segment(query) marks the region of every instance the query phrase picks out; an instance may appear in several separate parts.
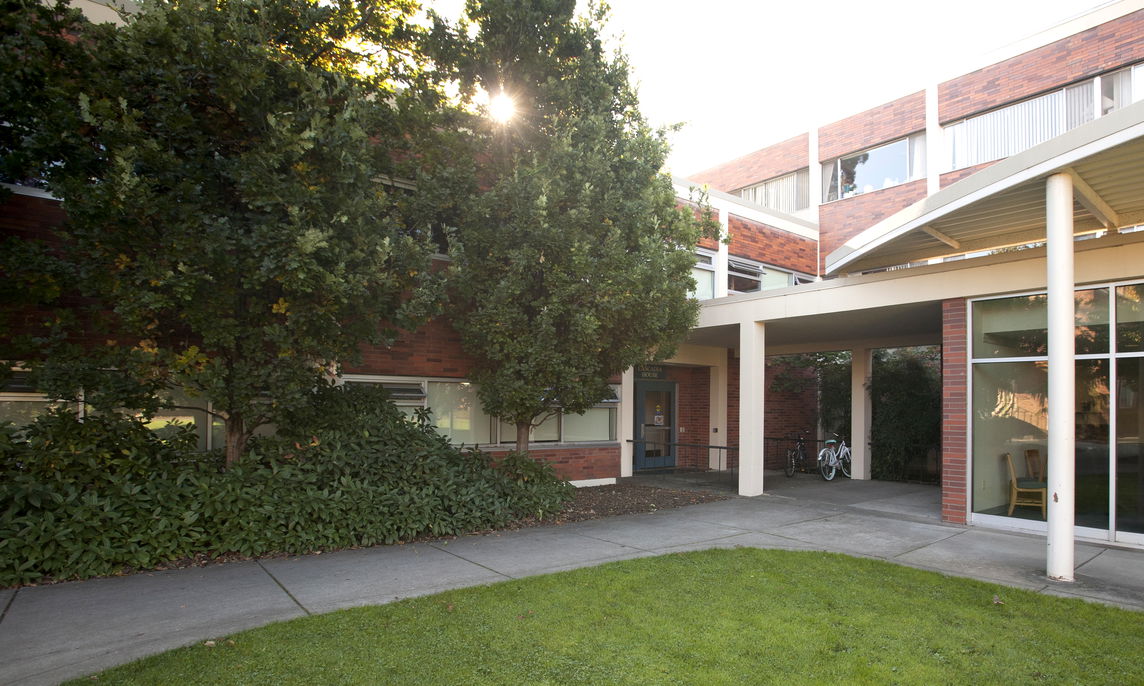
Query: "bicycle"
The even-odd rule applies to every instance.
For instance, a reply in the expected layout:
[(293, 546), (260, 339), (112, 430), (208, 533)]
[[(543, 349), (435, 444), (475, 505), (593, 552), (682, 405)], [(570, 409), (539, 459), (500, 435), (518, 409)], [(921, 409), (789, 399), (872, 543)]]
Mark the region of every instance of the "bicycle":
[[(851, 478), (851, 452), (844, 439), (839, 440), (828, 439), (824, 448), (820, 452), (818, 456), (818, 464), (820, 473), (823, 479), (829, 481), (833, 479), (839, 469), (847, 478)], [(837, 433), (832, 433), (836, 438), (840, 438)]]
[(793, 477), (795, 471), (806, 471), (806, 456), (805, 441), (803, 436), (799, 434), (796, 441), (795, 447), (787, 450), (786, 456), (785, 471), (787, 477)]

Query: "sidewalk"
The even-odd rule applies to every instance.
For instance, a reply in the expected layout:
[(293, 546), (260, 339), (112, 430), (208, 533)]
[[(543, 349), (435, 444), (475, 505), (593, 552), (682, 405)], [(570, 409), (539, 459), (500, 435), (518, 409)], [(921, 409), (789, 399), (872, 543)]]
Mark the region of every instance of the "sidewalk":
[[(0, 591), (0, 684), (53, 684), (164, 650), (280, 620), (526, 576), (675, 551), (736, 546), (837, 551), (1059, 595), (1079, 597), (1144, 611), (1144, 553), (1084, 543), (1076, 545), (1076, 582), (1052, 583), (1044, 577), (1045, 541), (1039, 537), (942, 524), (932, 514), (933, 489), (896, 489), (874, 482), (845, 482), (846, 490), (805, 490), (723, 501), (658, 512), (434, 542), (246, 562)], [(815, 493), (830, 493), (838, 502), (822, 502)]]

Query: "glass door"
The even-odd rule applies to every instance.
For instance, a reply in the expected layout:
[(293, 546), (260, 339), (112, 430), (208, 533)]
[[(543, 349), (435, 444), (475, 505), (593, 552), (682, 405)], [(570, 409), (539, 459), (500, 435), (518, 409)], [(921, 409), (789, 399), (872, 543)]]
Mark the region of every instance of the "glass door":
[(676, 463), (675, 446), (675, 428), (674, 415), (675, 383), (662, 381), (650, 382), (636, 382), (635, 423), (634, 468), (638, 470), (674, 467)]

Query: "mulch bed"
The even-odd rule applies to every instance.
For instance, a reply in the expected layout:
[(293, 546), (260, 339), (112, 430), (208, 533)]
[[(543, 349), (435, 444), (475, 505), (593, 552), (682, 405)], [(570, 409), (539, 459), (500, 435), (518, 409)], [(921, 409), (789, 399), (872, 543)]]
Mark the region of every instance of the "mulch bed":
[(616, 485), (579, 488), (572, 499), (557, 517), (541, 520), (530, 518), (518, 522), (509, 528), (555, 525), (614, 516), (645, 513), (728, 499), (728, 495), (703, 491), (678, 490), (637, 485), (630, 483), (621, 483)]

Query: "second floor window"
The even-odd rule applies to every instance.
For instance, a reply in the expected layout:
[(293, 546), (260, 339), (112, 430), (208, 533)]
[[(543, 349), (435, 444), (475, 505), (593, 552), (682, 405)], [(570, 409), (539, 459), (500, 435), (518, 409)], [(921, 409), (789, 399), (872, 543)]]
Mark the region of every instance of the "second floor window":
[(1072, 129), (1144, 98), (1144, 63), (1106, 74), (944, 126), (946, 160), (945, 171), (962, 169), (1013, 155), (1060, 135)]
[(902, 184), (925, 176), (925, 139), (924, 132), (893, 142), (832, 160), (823, 164), (823, 199), (828, 202)]
[(791, 214), (809, 207), (809, 170), (805, 168), (795, 172), (783, 175), (740, 190), (739, 195), (750, 202), (777, 211)]

